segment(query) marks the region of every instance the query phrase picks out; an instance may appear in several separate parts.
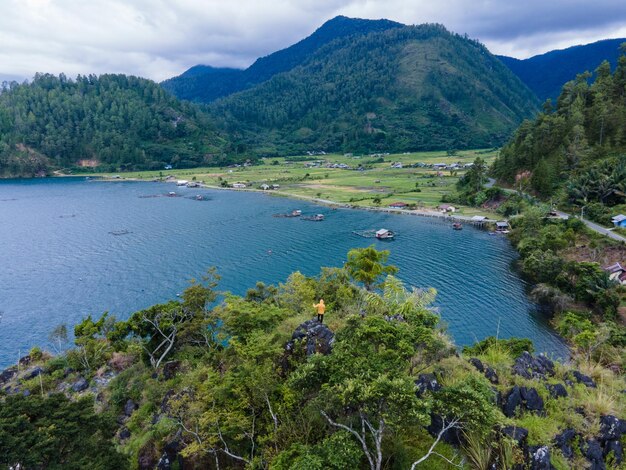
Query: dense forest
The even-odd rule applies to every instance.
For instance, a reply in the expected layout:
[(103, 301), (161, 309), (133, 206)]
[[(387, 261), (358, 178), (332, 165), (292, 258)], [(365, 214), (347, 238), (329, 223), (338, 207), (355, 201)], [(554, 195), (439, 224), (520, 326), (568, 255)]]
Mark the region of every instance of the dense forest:
[(438, 24), (399, 28), (336, 40), (319, 49), (306, 63), (288, 72), (280, 74), (249, 90), (226, 97), (211, 104), (210, 109), (235, 142), (261, 154), (299, 153), (309, 150), (360, 152), (493, 147), (505, 141), (523, 118), (532, 115), (536, 108), (535, 97), (512, 73), (481, 44), (450, 33)]
[(123, 169), (159, 169), (168, 164), (185, 167), (209, 163), (220, 156), (224, 142), (215, 131), (207, 115), (192, 105), (179, 102), (152, 81), (124, 75), (78, 76), (75, 80), (60, 76), (42, 74), (34, 77), (33, 82), (21, 84), (14, 83), (4, 84), (0, 95), (0, 176), (45, 174), (49, 168), (65, 168), (81, 165), (112, 171)]
[(565, 84), (556, 104), (546, 100), (542, 111), (534, 121), (525, 121), (516, 132), (512, 139), (502, 150), (493, 167), (493, 173), (501, 180), (523, 189), (528, 188), (545, 197), (560, 196), (569, 203), (583, 207), (591, 204), (612, 205), (622, 202), (625, 190), (626, 160), (623, 155), (626, 148), (626, 56), (622, 55), (613, 74), (608, 61), (603, 62), (595, 72), (596, 80), (589, 84), (590, 73), (579, 74), (576, 79)]
[(626, 39), (607, 39), (584, 45), (573, 46), (562, 50), (556, 50), (524, 59), (519, 59), (503, 56), (498, 56), (537, 96), (542, 102), (549, 98), (555, 100), (560, 94), (563, 84), (575, 78), (578, 74), (588, 70), (595, 70), (605, 59), (615, 68), (618, 62), (620, 45)]
[[(179, 299), (137, 312), (123, 322), (106, 315), (87, 318), (74, 329), (74, 348), (66, 350), (67, 329), (59, 325), (50, 335), (55, 357), (35, 348), (17, 365), (0, 373), (0, 464), (24, 468), (239, 469), (313, 470), (318, 469), (535, 469), (623, 468), (623, 442), (626, 435), (624, 375), (595, 361), (613, 346), (594, 343), (593, 354), (581, 349), (567, 366), (534, 352), (530, 340), (491, 337), (459, 352), (444, 331), (432, 306), (435, 290), (408, 288), (392, 274), (398, 270), (386, 264), (388, 253), (371, 247), (351, 250), (343, 268), (323, 268), (318, 276), (308, 277), (296, 272), (278, 287), (259, 283), (242, 297), (217, 292), (219, 277), (213, 269), (202, 280), (194, 281)], [(322, 297), (327, 304), (323, 323), (314, 318), (315, 305)]]
[(188, 100), (202, 103), (209, 103), (221, 97), (246, 89), (263, 82), (280, 73), (288, 71), (307, 61), (310, 56), (327, 43), (339, 38), (356, 35), (365, 35), (369, 33), (403, 26), (402, 24), (387, 20), (373, 20), (350, 18), (343, 16), (338, 16), (325, 23), (312, 34), (306, 38), (287, 48), (258, 59), (249, 67), (244, 70), (196, 65), (179, 76), (167, 80), (161, 83), (163, 87), (180, 99)]

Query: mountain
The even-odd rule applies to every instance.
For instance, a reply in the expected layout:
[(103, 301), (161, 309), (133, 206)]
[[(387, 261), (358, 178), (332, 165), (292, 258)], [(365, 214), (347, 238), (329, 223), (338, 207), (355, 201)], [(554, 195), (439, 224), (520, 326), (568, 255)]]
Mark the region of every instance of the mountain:
[(524, 122), (501, 152), (493, 167), (493, 172), (499, 179), (511, 183), (524, 184), (527, 179), (531, 189), (543, 196), (559, 195), (558, 189), (564, 189), (569, 202), (587, 207), (594, 203), (600, 204), (596, 209), (603, 212), (607, 207), (624, 201), (626, 190), (626, 121), (626, 55), (622, 55), (613, 74), (607, 60), (595, 70), (595, 81), (589, 85), (590, 74), (581, 75), (564, 85), (555, 107), (546, 104), (543, 111), (532, 121)]
[(377, 20), (355, 19), (339, 16), (326, 22), (310, 36), (287, 48), (258, 59), (248, 68), (244, 70), (228, 68), (218, 68), (202, 65), (194, 66), (181, 75), (162, 82), (162, 86), (180, 99), (206, 103), (212, 102), (216, 99), (251, 87), (266, 80), (279, 73), (290, 70), (306, 61), (309, 57), (324, 45), (336, 39), (354, 35), (363, 35), (373, 32), (386, 30), (403, 26), (402, 24), (387, 20)]
[(185, 167), (209, 163), (220, 154), (225, 142), (214, 130), (208, 116), (195, 106), (178, 101), (153, 81), (123, 75), (79, 76), (75, 81), (62, 76), (37, 74), (31, 83), (5, 85), (0, 94), (0, 176), (29, 175), (47, 172), (50, 167), (86, 166), (115, 171), (121, 169), (160, 169), (166, 164)]
[(261, 154), (291, 154), (314, 150), (357, 152), (426, 150), (497, 146), (503, 143), (524, 118), (531, 116), (537, 109), (537, 101), (532, 92), (480, 43), (449, 32), (440, 24), (397, 27), (364, 35), (353, 35), (335, 40), (320, 48), (303, 63), (289, 71), (278, 74), (251, 89), (220, 99), (209, 106), (210, 111), (238, 145)]
[(619, 55), (620, 44), (626, 42), (626, 38), (619, 39), (608, 39), (585, 45), (576, 46), (561, 50), (555, 50), (523, 60), (504, 56), (497, 56), (508, 67), (543, 101), (549, 98), (556, 99), (560, 93), (562, 86), (567, 82), (574, 79), (578, 73), (595, 70), (603, 60), (608, 60), (612, 67), (616, 66)]

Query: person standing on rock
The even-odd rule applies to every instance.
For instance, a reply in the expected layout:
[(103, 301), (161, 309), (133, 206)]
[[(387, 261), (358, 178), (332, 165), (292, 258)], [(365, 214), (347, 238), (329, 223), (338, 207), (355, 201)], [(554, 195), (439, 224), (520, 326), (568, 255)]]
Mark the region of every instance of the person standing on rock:
[(318, 309), (317, 310), (317, 320), (321, 323), (323, 323), (323, 320), (325, 312), (325, 308), (324, 300), (322, 299), (321, 298), (318, 304), (314, 304), (314, 308)]

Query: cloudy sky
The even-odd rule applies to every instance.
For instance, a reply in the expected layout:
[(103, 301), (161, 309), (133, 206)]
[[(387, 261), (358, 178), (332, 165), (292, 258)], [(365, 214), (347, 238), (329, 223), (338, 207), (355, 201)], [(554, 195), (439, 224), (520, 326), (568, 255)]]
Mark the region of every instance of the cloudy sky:
[(218, 66), (247, 67), (256, 58), (288, 46), (310, 34), (325, 21), (337, 15), (366, 18), (387, 18), (407, 24), (441, 23), (451, 30), (481, 40), (492, 52), (523, 58), (550, 50), (607, 38), (626, 37), (626, 0), (380, 0), (0, 0), (0, 79), (23, 79), (37, 72), (66, 73), (69, 77), (78, 74), (111, 72), (132, 74), (160, 80), (179, 74), (189, 67), (198, 63)]

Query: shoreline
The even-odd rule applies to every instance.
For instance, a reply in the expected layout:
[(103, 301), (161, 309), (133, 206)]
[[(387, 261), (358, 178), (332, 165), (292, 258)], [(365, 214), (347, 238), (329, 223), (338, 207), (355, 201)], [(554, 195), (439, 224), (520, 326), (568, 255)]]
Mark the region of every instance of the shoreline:
[[(234, 188), (209, 185), (205, 183), (197, 182), (199, 188), (205, 189), (259, 193), (274, 197), (281, 197), (291, 199), (297, 199), (314, 203), (315, 204), (327, 207), (390, 213), (394, 214), (434, 218), (444, 221), (457, 222), (464, 222), (478, 227), (482, 227), (488, 224), (495, 224), (496, 220), (488, 217), (481, 221), (474, 220), (472, 216), (468, 216), (446, 213), (437, 210), (417, 209), (413, 210), (388, 207), (381, 207), (361, 206), (324, 199), (290, 193), (250, 188)], [(136, 178), (115, 178), (100, 177), (96, 176), (93, 181), (110, 182), (130, 181), (133, 182), (144, 182), (175, 183), (175, 180), (168, 181), (162, 180), (148, 180)], [(82, 177), (71, 175), (55, 175), (50, 178), (63, 177)]]

